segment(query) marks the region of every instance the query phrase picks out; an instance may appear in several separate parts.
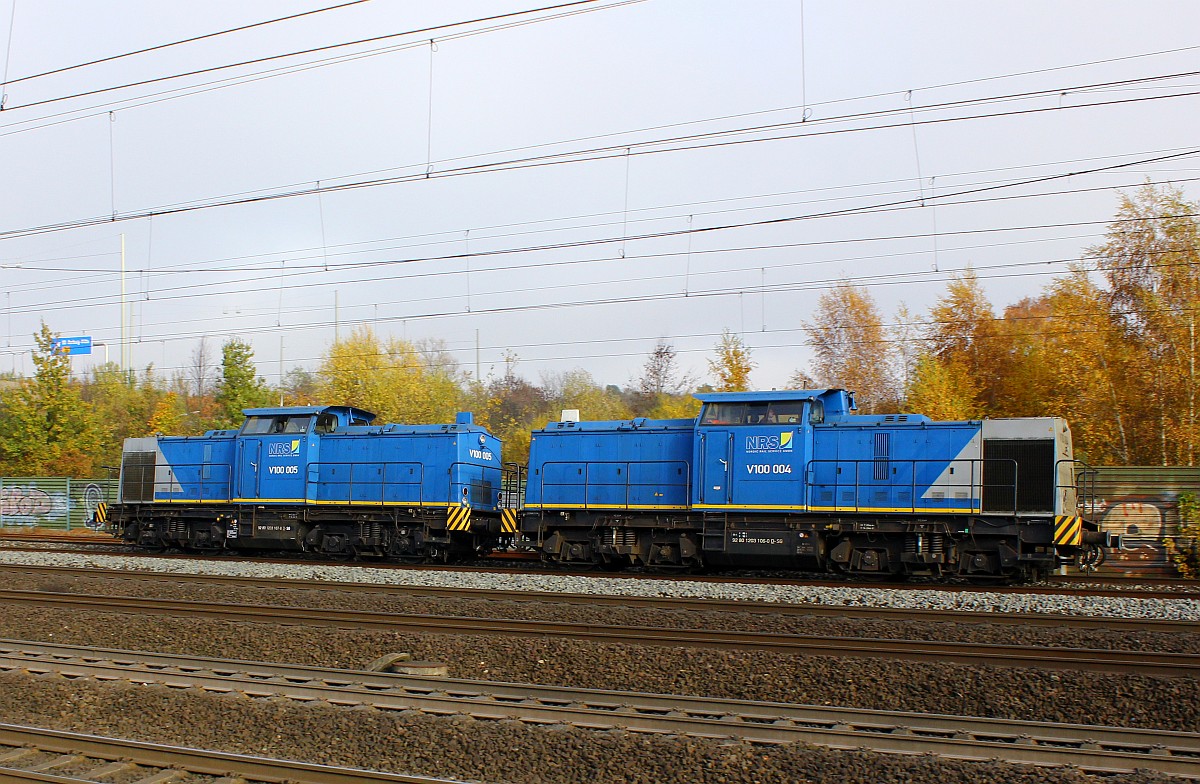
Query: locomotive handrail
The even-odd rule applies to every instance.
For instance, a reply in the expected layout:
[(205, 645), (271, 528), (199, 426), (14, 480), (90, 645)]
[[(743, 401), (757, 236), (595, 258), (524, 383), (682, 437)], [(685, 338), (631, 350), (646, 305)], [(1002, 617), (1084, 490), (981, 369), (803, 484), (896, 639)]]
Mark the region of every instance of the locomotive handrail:
[[(305, 499), (319, 501), (344, 501), (351, 504), (378, 504), (383, 507), (388, 503), (386, 493), (388, 486), (417, 486), (417, 498), (415, 502), (405, 501), (405, 503), (423, 504), (424, 478), (424, 464), (412, 461), (353, 461), (335, 462), (325, 461), (308, 463), (305, 479)], [(360, 481), (359, 486), (371, 487), (377, 484), (379, 497), (377, 503), (373, 498), (355, 499), (355, 467), (374, 467), (379, 473), (378, 481)], [(387, 470), (391, 466), (402, 466), (415, 467), (417, 471), (415, 481), (398, 482), (394, 479), (389, 480)], [(321, 478), (321, 468), (349, 467), (348, 477), (344, 480)], [(336, 487), (344, 484), (347, 489), (345, 498), (337, 497), (325, 499), (319, 498), (322, 487)]]
[[(184, 485), (198, 485), (200, 490), (198, 499), (231, 501), (233, 476), (231, 466), (226, 463), (201, 462), (203, 463), (185, 463), (126, 465), (123, 469), (123, 476), (121, 480), (121, 498), (125, 498), (124, 488), (130, 474), (135, 474), (134, 485), (140, 489), (150, 488), (150, 501), (166, 501), (183, 500), (169, 497), (159, 498), (160, 493), (165, 496), (186, 492)], [(181, 469), (197, 469), (197, 475), (194, 479), (186, 474), (181, 477)], [(214, 468), (224, 472), (225, 476), (224, 480), (211, 478)], [(206, 493), (215, 490), (222, 491), (211, 497)], [(159, 480), (159, 471), (164, 471), (166, 478)], [(147, 483), (147, 473), (151, 479)]]
[[(861, 501), (860, 490), (872, 488), (894, 488), (899, 486), (891, 480), (895, 470), (884, 478), (861, 481), (861, 466), (869, 465), (872, 477), (881, 462), (891, 468), (896, 464), (911, 467), (907, 486), (910, 492), (909, 512), (917, 512), (917, 465), (922, 464), (940, 465), (953, 468), (960, 464), (970, 465), (968, 481), (962, 481), (928, 484), (929, 492), (940, 487), (949, 490), (966, 487), (970, 496), (966, 499), (937, 499), (945, 501), (970, 501), (970, 512), (984, 512), (984, 490), (990, 488), (1011, 489), (1012, 497), (1011, 515), (1018, 514), (1019, 464), (1012, 458), (959, 458), (948, 461), (935, 459), (914, 459), (908, 460), (867, 458), (863, 459), (812, 459), (806, 464), (804, 474), (810, 495), (809, 505), (820, 506), (812, 503), (812, 493), (819, 489), (832, 489), (832, 507), (836, 510), (847, 509), (860, 510), (864, 505)], [(982, 467), (986, 463), (1005, 463), (1012, 465), (1013, 483), (984, 483)], [(854, 484), (837, 480), (841, 473), (835, 473), (833, 482), (817, 482), (817, 464), (834, 466), (839, 469), (846, 465), (854, 464)], [(854, 489), (854, 503), (839, 503), (838, 492), (844, 489)], [(987, 509), (992, 512), (1009, 513), (1007, 509)], [(957, 511), (949, 507), (946, 511)]]
[[(579, 487), (577, 483), (546, 482), (545, 467), (553, 465), (582, 465), (584, 481), (582, 485), (583, 492), (582, 505), (585, 508), (602, 505), (589, 502), (589, 490), (593, 487), (624, 487), (624, 504), (618, 504), (626, 509), (630, 509), (630, 488), (651, 487), (682, 488), (683, 506), (690, 505), (691, 465), (684, 460), (654, 460), (652, 461), (576, 461), (549, 461), (542, 463), (539, 484), (541, 490), (542, 506), (545, 507), (546, 487)], [(645, 482), (631, 483), (629, 467), (632, 463), (639, 466), (653, 465), (680, 466), (686, 469), (682, 481), (669, 483), (659, 482)], [(589, 467), (594, 465), (615, 466), (624, 466), (624, 483), (606, 482), (592, 484)]]
[[(1055, 489), (1056, 495), (1062, 489), (1074, 489), (1076, 493), (1076, 510), (1082, 516), (1088, 518), (1094, 518), (1098, 511), (1097, 490), (1099, 471), (1083, 460), (1063, 458), (1056, 461), (1055, 468), (1056, 484)], [(1073, 483), (1070, 485), (1062, 484), (1057, 481), (1059, 474), (1059, 467), (1063, 464), (1070, 464)]]
[(524, 507), (527, 482), (527, 466), (514, 462), (510, 462), (502, 464), (501, 494), (499, 498), (499, 507), (505, 509), (520, 509)]

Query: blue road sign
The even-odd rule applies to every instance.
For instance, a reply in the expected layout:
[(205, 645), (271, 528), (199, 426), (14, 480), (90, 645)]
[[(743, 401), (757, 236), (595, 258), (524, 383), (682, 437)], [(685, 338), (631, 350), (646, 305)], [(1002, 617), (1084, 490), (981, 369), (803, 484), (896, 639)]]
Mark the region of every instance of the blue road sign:
[(52, 342), (52, 348), (55, 353), (77, 355), (90, 355), (92, 352), (92, 340), (91, 336), (79, 336), (77, 337), (66, 337), (54, 338)]

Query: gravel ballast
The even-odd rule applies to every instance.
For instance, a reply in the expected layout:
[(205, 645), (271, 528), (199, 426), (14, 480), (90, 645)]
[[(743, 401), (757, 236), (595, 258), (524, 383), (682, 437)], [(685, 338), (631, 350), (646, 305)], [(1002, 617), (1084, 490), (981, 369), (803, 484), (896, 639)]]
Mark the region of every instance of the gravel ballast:
[[(1074, 672), (829, 657), (808, 657), (695, 649), (460, 635), (418, 635), (12, 607), (0, 617), (0, 637), (77, 645), (356, 669), (386, 653), (405, 651), (419, 659), (447, 662), (451, 677), (662, 693), (1194, 731), (1200, 730), (1200, 684), (1194, 679), (1130, 677)], [(504, 784), (679, 781), (712, 784), (835, 782), (1123, 782), (1172, 781), (1152, 774), (1099, 779), (1076, 771), (831, 751), (800, 746), (771, 747), (493, 722), (183, 692), (157, 687), (0, 673), (0, 713), (4, 721), (309, 761)], [(780, 618), (717, 613), (627, 612), (551, 603), (433, 602), (321, 590), (309, 582), (289, 591), (126, 583), (114, 578), (13, 576), (11, 588), (102, 595), (135, 591), (208, 602), (339, 606), (407, 612), (514, 615), (579, 612), (589, 619), (638, 625), (686, 624), (709, 627), (713, 616), (725, 615), (732, 628), (763, 623), (780, 632)], [(422, 584), (515, 589), (519, 580), (549, 590), (630, 595), (694, 595), (707, 587), (727, 597), (765, 601), (772, 587), (575, 577), (383, 570), (324, 565), (302, 566), (0, 552), (0, 561), (50, 565), (131, 568), (147, 563), (173, 571), (354, 582), (406, 580)], [(983, 624), (901, 624), (809, 618), (804, 633), (973, 639), (975, 633), (1023, 643), (1029, 630)], [(929, 601), (948, 601), (944, 592), (863, 588), (809, 589), (786, 586), (770, 600), (834, 603), (920, 601), (912, 594), (930, 594)], [(990, 596), (992, 611), (1015, 612), (1011, 598), (1038, 612), (1053, 612), (1039, 599), (1063, 600), (1083, 611), (1089, 598), (953, 593), (969, 599), (977, 612)], [(1142, 635), (1122, 644), (1120, 636), (1096, 629), (1083, 639), (1160, 651), (1167, 639)], [(1037, 630), (1046, 646), (1069, 645), (1079, 631)], [(1196, 635), (1181, 635), (1177, 641), (1188, 653), (1196, 647)], [(1193, 599), (1180, 599), (1174, 611), (1186, 617)], [(1150, 611), (1136, 603), (1120, 613)]]
[(82, 553), (44, 553), (0, 549), (0, 563), (108, 569), (146, 570), (156, 572), (295, 579), (301, 581), (338, 582), (573, 593), (616, 596), (645, 596), (716, 599), (799, 604), (886, 606), (898, 608), (1008, 613), (1035, 613), (1193, 621), (1200, 622), (1200, 596), (1191, 595), (1168, 599), (1131, 596), (1096, 596), (1083, 593), (1043, 594), (905, 589), (846, 585), (841, 587), (663, 580), (611, 577), (600, 578), (530, 572), (517, 575), (476, 571), (437, 571), (376, 568), (328, 564), (299, 564), (181, 559), (158, 559), (134, 556)]

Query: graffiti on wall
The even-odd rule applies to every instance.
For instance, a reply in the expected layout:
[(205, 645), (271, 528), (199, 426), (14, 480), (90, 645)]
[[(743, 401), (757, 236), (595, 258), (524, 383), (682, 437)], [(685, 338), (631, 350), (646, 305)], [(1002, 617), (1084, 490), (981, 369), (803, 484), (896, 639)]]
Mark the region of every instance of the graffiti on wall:
[(105, 498), (105, 489), (97, 483), (78, 484), (54, 487), (44, 487), (32, 482), (0, 485), (0, 526), (69, 528), (73, 522), (85, 524), (90, 527), (97, 526), (92, 520), (95, 509)]
[(52, 493), (35, 486), (18, 486), (0, 487), (0, 513), (3, 517), (6, 525), (37, 525), (42, 522), (65, 518), (68, 508), (66, 493)]
[(1164, 542), (1174, 534), (1178, 503), (1178, 493), (1163, 493), (1154, 495), (1135, 494), (1121, 495), (1099, 500), (1096, 505), (1096, 517), (1102, 530), (1121, 535), (1123, 547), (1117, 552), (1110, 554), (1109, 561), (1112, 566), (1170, 568)]

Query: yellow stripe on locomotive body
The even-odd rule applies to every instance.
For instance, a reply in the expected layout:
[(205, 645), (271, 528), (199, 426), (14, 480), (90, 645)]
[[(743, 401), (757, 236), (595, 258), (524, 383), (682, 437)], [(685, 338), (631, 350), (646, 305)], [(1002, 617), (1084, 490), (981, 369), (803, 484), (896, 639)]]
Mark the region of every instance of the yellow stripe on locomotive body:
[(1055, 546), (1078, 546), (1082, 544), (1083, 524), (1083, 519), (1075, 516), (1055, 516), (1054, 542)]
[(107, 521), (108, 513), (107, 504), (104, 502), (99, 502), (94, 511), (93, 520), (98, 523), (103, 523)]

